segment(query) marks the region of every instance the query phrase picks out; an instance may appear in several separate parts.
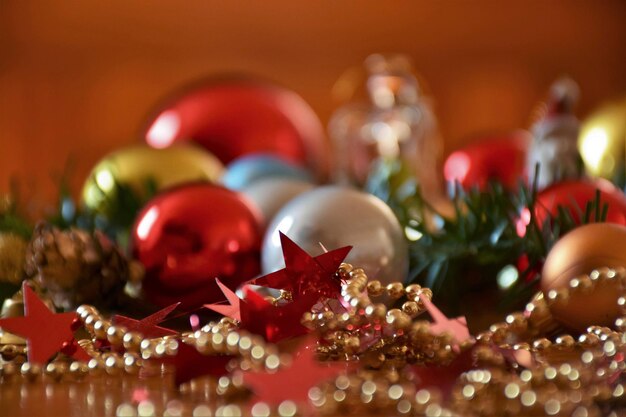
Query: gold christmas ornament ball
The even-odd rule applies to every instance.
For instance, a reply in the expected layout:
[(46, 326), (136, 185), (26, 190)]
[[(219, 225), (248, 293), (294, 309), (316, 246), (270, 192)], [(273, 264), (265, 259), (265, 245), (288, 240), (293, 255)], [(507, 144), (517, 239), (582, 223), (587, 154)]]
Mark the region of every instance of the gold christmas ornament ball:
[(25, 277), (24, 269), (26, 252), (28, 242), (22, 238), (14, 234), (8, 233), (0, 233), (0, 282), (19, 285)]
[[(548, 294), (551, 290), (561, 291), (570, 295), (563, 300), (550, 304), (550, 311), (559, 322), (572, 329), (584, 331), (589, 325), (612, 326), (620, 313), (616, 303), (621, 291), (619, 280), (599, 280), (591, 286), (588, 291), (569, 291), (571, 279), (584, 277), (596, 270), (626, 267), (626, 227), (620, 225), (604, 223), (593, 223), (576, 228), (567, 234), (556, 243), (547, 256), (543, 269), (540, 286), (544, 294)], [(583, 279), (588, 283), (589, 277)]]
[(626, 158), (626, 97), (624, 99), (606, 104), (585, 119), (582, 124), (578, 144), (579, 152), (584, 162), (586, 170), (591, 176), (606, 178), (611, 180), (624, 169)]
[(201, 148), (188, 144), (181, 143), (164, 149), (157, 149), (144, 145), (136, 145), (125, 147), (106, 156), (93, 168), (83, 188), (82, 196), (84, 204), (89, 208), (97, 212), (102, 212), (108, 201), (115, 199), (116, 185), (127, 185), (140, 195), (144, 192), (148, 181), (153, 181), (158, 190), (182, 183), (194, 181), (203, 181), (216, 182), (221, 176), (225, 166), (214, 156)]

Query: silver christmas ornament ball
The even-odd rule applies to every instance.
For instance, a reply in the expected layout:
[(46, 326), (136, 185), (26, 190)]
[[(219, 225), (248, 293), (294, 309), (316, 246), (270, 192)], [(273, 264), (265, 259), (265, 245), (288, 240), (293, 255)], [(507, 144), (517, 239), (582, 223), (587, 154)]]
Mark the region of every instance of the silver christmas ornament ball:
[(384, 284), (394, 281), (404, 281), (408, 273), (408, 247), (402, 229), (392, 210), (381, 200), (369, 194), (351, 188), (339, 186), (324, 186), (305, 193), (293, 199), (278, 212), (270, 224), (265, 235), (262, 250), (262, 269), (265, 274), (284, 268), (279, 232), (284, 233), (312, 256), (321, 255), (324, 250), (322, 245), (329, 250), (348, 245), (354, 246), (345, 261), (364, 269), (371, 279), (378, 279)]

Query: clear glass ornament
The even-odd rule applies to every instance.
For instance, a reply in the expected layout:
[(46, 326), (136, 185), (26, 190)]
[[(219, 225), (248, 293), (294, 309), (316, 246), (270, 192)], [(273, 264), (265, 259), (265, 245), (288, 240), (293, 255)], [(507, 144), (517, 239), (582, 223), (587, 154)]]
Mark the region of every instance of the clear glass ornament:
[(338, 183), (362, 186), (366, 181), (374, 163), (381, 159), (390, 160), (401, 160), (408, 165), (415, 174), (422, 186), (438, 188), (441, 183), (441, 175), (438, 169), (442, 151), (442, 144), (438, 132), (436, 119), (426, 98), (421, 95), (419, 86), (408, 59), (402, 55), (385, 56), (379, 55), (372, 55), (365, 60), (367, 75), (366, 87), (368, 95), (367, 102), (351, 102), (338, 109), (333, 115), (329, 124), (329, 131), (334, 147), (334, 159), (333, 180)]

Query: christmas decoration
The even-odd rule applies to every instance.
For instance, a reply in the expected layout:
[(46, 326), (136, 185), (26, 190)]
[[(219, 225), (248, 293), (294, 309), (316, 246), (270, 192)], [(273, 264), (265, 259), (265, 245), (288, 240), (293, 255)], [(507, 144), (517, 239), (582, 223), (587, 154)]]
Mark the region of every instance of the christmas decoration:
[(305, 342), (292, 355), (293, 359), (291, 365), (287, 368), (280, 369), (274, 372), (243, 372), (243, 383), (251, 388), (255, 395), (257, 401), (274, 405), (278, 405), (287, 400), (300, 404), (308, 404), (309, 390), (321, 382), (332, 378), (345, 371), (345, 367), (338, 366), (338, 364), (320, 364), (315, 357), (315, 345)]
[[(479, 315), (485, 309), (477, 309), (468, 294), (479, 294), (486, 301), (486, 294), (492, 294), (496, 308), (509, 310), (516, 305), (522, 306), (532, 294), (542, 264), (549, 250), (561, 236), (581, 224), (608, 220), (603, 208), (607, 193), (596, 194), (595, 187), (579, 199), (582, 209), (567, 210), (572, 200), (565, 192), (559, 202), (566, 207), (555, 204), (549, 207), (545, 200), (540, 203), (536, 190), (520, 185), (517, 192), (507, 191), (500, 182), (490, 182), (485, 190), (473, 187), (462, 193), (456, 193), (452, 202), (455, 214), (451, 217), (439, 213), (426, 203), (414, 180), (400, 164), (380, 171), (384, 174), (371, 189), (392, 208), (411, 242), (409, 246), (411, 265), (410, 282), (417, 282), (432, 288), (443, 311), (450, 316), (464, 311), (467, 315)], [(436, 228), (424, 220), (433, 217), (440, 222)], [(610, 201), (618, 201), (623, 196), (613, 195)], [(539, 195), (549, 195), (551, 187)]]
[(139, 215), (133, 228), (132, 249), (134, 255), (145, 267), (146, 273), (142, 286), (147, 299), (156, 305), (163, 307), (180, 301), (183, 309), (195, 308), (205, 303), (215, 302), (223, 299), (223, 295), (215, 283), (215, 278), (219, 277), (228, 287), (233, 288), (258, 274), (259, 270), (260, 225), (256, 210), (238, 193), (215, 185), (205, 184), (190, 184), (162, 193), (147, 204)]
[(532, 139), (527, 131), (520, 130), (499, 136), (489, 137), (475, 141), (450, 154), (444, 163), (444, 176), (448, 184), (449, 190), (454, 193), (455, 184), (459, 183), (464, 190), (473, 187), (477, 187), (481, 190), (486, 190), (490, 181), (496, 179), (505, 189), (514, 190), (519, 186), (520, 180), (525, 177), (527, 152)]
[(147, 337), (160, 337), (168, 335), (176, 335), (178, 332), (162, 327), (158, 326), (170, 313), (178, 307), (180, 303), (175, 303), (152, 314), (140, 320), (136, 320), (132, 318), (121, 315), (114, 315), (112, 320), (115, 325), (123, 326), (129, 331), (137, 332)]
[(63, 231), (41, 222), (35, 229), (26, 253), (26, 274), (40, 283), (52, 300), (56, 307), (68, 310), (86, 302), (105, 307), (119, 306), (123, 298), (124, 285), (132, 277), (129, 262), (115, 245), (99, 231), (92, 233), (76, 229)]
[(338, 186), (325, 186), (300, 195), (287, 204), (274, 218), (267, 230), (262, 247), (262, 260), (263, 272), (267, 274), (284, 267), (283, 259), (280, 243), (280, 232), (286, 234), (308, 253), (319, 254), (323, 252), (320, 243), (328, 247), (338, 247), (352, 245), (353, 249), (346, 259), (362, 265), (375, 277), (386, 283), (395, 280), (403, 280), (407, 274), (407, 245), (397, 220), (390, 209), (377, 198), (350, 188)]
[[(0, 195), (0, 233), (10, 233), (26, 239), (30, 238), (32, 231), (32, 227), (29, 223), (19, 211), (18, 206), (14, 199), (9, 195)], [(17, 191), (13, 190), (13, 193), (17, 194)]]
[(205, 307), (219, 313), (226, 317), (229, 317), (237, 321), (241, 322), (241, 304), (242, 300), (231, 290), (223, 284), (221, 283), (219, 279), (216, 279), (216, 283), (224, 295), (228, 304), (205, 304), (204, 307)]
[(626, 145), (626, 98), (605, 104), (583, 121), (578, 142), (578, 148), (585, 165), (587, 173), (595, 177), (602, 177), (614, 181), (623, 189), (626, 184), (626, 172), (625, 159)]
[(292, 297), (296, 300), (307, 294), (314, 293), (320, 297), (337, 298), (340, 293), (340, 283), (335, 274), (340, 265), (353, 247), (344, 247), (312, 257), (282, 232), (279, 234), (285, 268), (256, 279), (252, 280), (251, 284), (269, 287), (289, 291)]
[(24, 271), (25, 257), (27, 241), (18, 235), (11, 233), (4, 233), (0, 232), (0, 284), (8, 283), (6, 284), (20, 285), (25, 275)]
[(0, 318), (0, 328), (28, 339), (28, 361), (37, 364), (45, 364), (54, 354), (58, 352), (70, 341), (74, 339), (72, 325), (77, 316), (75, 312), (56, 314), (49, 310), (47, 306), (42, 302), (25, 282), (22, 287), (24, 298), (25, 317)]
[(217, 181), (222, 174), (223, 166), (214, 156), (198, 147), (187, 144), (177, 145), (166, 149), (155, 149), (145, 145), (135, 145), (120, 149), (104, 157), (92, 170), (83, 188), (82, 195), (84, 205), (91, 211), (97, 213), (116, 225), (129, 226), (145, 201), (154, 195), (156, 191), (179, 184), (192, 181)]
[(291, 302), (276, 304), (269, 302), (260, 295), (244, 286), (245, 299), (241, 299), (233, 292), (218, 281), (218, 284), (229, 304), (205, 304), (205, 307), (231, 318), (239, 321), (241, 328), (262, 336), (268, 341), (274, 343), (305, 334), (309, 331), (301, 323), (302, 315), (311, 309), (319, 300), (319, 294), (313, 293), (308, 293)]
[(204, 147), (226, 164), (240, 156), (252, 153), (266, 152), (278, 155), (290, 161), (307, 165), (322, 176), (327, 170), (327, 152), (325, 148), (324, 132), (318, 118), (306, 102), (292, 91), (271, 84), (241, 79), (215, 79), (215, 81), (196, 85), (168, 100), (148, 122), (145, 133), (146, 143), (156, 148), (164, 148), (182, 140), (190, 140)]
[(235, 190), (240, 190), (255, 183), (260, 180), (274, 177), (306, 181), (312, 181), (311, 174), (305, 169), (281, 158), (270, 154), (250, 154), (238, 158), (234, 160), (227, 166), (224, 174), (221, 179), (222, 184), (228, 188)]
[[(569, 116), (572, 95), (558, 93), (533, 130), (536, 139), (529, 159), (527, 134), (475, 146), (452, 165), (449, 179), (456, 180), (448, 204), (440, 204), (437, 171), (438, 143), (416, 134), (428, 125), (429, 107), (416, 98), (415, 80), (401, 58), (369, 58), (371, 106), (343, 108), (331, 125), (350, 143), (365, 138), (375, 141), (360, 149), (376, 149), (377, 155), (346, 153), (342, 157), (368, 163), (366, 189), (381, 199), (356, 190), (334, 186), (318, 188), (289, 179), (253, 179), (279, 167), (278, 159), (259, 161), (260, 152), (323, 172), (322, 140), (314, 141), (289, 115), (302, 101), (288, 101), (291, 94), (256, 84), (234, 81), (199, 87), (162, 110), (147, 130), (147, 140), (158, 147), (189, 139), (215, 147), (220, 157), (250, 163), (242, 194), (211, 183), (215, 177), (184, 178), (166, 190), (158, 177), (127, 180), (113, 172), (93, 174), (98, 187), (111, 185), (107, 210), (76, 205), (62, 179), (58, 209), (35, 228), (24, 215), (30, 205), (18, 206), (19, 194), (0, 199), (0, 291), (23, 287), (4, 302), (0, 319), (0, 408), (6, 415), (321, 415), (469, 415), (542, 415), (594, 416), (618, 414), (624, 410), (626, 357), (626, 196), (605, 180), (559, 179), (573, 173), (571, 138), (577, 123)], [(582, 134), (598, 143), (596, 155), (587, 141), (583, 154), (623, 172), (624, 150), (616, 159), (612, 133), (604, 125)], [(138, 263), (123, 257), (128, 225), (142, 209), (132, 228), (132, 251)], [(262, 230), (273, 215), (262, 247), (267, 275), (258, 276)], [(523, 165), (535, 165), (530, 184), (521, 184)], [(183, 174), (194, 163), (184, 157), (174, 167)], [(53, 302), (73, 312), (55, 314)], [(140, 158), (122, 165), (150, 165)], [(536, 157), (549, 167), (544, 177)], [(163, 309), (151, 310), (142, 297)], [(192, 150), (204, 161), (205, 151)], [(505, 318), (493, 323), (494, 314)]]
[[(568, 78), (561, 78), (551, 85), (549, 96), (540, 118), (532, 127), (533, 140), (528, 153), (526, 169), (530, 183), (536, 182), (538, 189), (542, 189), (553, 183), (567, 179), (578, 179), (582, 173), (581, 159), (577, 149), (577, 143), (579, 132), (579, 121), (572, 112), (578, 100), (579, 89), (576, 83)], [(539, 164), (538, 177), (534, 179), (535, 168)]]
[[(585, 276), (597, 269), (605, 268), (626, 268), (626, 227), (619, 225), (599, 223), (582, 226), (573, 230), (559, 240), (548, 254), (542, 271), (541, 288), (545, 295), (554, 292), (562, 292), (574, 279), (578, 279), (577, 284), (583, 287), (589, 287), (589, 278)], [(569, 299), (567, 305), (557, 304), (550, 308), (553, 315), (562, 323), (573, 329), (582, 331), (592, 324), (604, 326), (611, 326), (620, 313), (616, 303), (621, 290), (619, 280), (606, 280), (602, 285), (596, 285), (593, 290)]]
[(329, 130), (335, 146), (335, 179), (338, 183), (364, 185), (374, 162), (379, 159), (391, 160), (400, 159), (405, 161), (425, 189), (429, 190), (429, 194), (438, 192), (442, 184), (439, 165), (442, 151), (442, 144), (438, 132), (436, 120), (427, 99), (421, 96), (419, 86), (406, 56), (394, 55), (386, 57), (377, 54), (369, 56), (365, 62), (368, 73), (367, 86), (369, 102), (349, 104), (336, 111), (329, 124)]
[(467, 326), (467, 321), (465, 317), (460, 317), (450, 320), (426, 297), (423, 294), (420, 299), (435, 322), (434, 324), (429, 327), (430, 331), (435, 334), (441, 334), (445, 332), (449, 333), (455, 341), (459, 344), (471, 338)]
[[(539, 224), (543, 224), (549, 216), (555, 217), (565, 210), (574, 223), (580, 224), (584, 215), (597, 219), (603, 216), (606, 222), (626, 225), (626, 195), (608, 181), (601, 179), (593, 180), (573, 180), (558, 182), (538, 193), (535, 208), (535, 214)], [(587, 213), (587, 203), (593, 200), (598, 192), (601, 205), (592, 209)]]
[(281, 208), (298, 195), (311, 190), (314, 186), (312, 183), (294, 179), (276, 178), (270, 178), (257, 181), (243, 188), (240, 192), (244, 195), (256, 205), (262, 214), (264, 230)]
[[(302, 321), (314, 333), (293, 354), (288, 347), (269, 344), (227, 319), (208, 323), (196, 331), (150, 339), (111, 322), (90, 306), (80, 306), (75, 313), (91, 337), (79, 341), (93, 358), (88, 363), (80, 359), (68, 366), (58, 357), (43, 368), (30, 361), (16, 369), (25, 351), (5, 344), (1, 352), (14, 352), (9, 362), (2, 364), (1, 387), (5, 390), (29, 381), (29, 386), (54, 384), (57, 389), (73, 378), (81, 378), (83, 385), (104, 384), (109, 392), (116, 391), (118, 384), (131, 401), (142, 401), (134, 408), (124, 403), (117, 408), (118, 414), (134, 409), (139, 414), (174, 414), (180, 405), (201, 394), (206, 402), (193, 412), (223, 415), (235, 413), (256, 415), (316, 413), (327, 416), (345, 414), (348, 408), (359, 414), (391, 415), (404, 410), (426, 415), (431, 412), (492, 415), (500, 410), (504, 415), (575, 414), (599, 415), (601, 409), (613, 409), (620, 404), (625, 346), (623, 342), (623, 317), (616, 319), (616, 330), (593, 325), (577, 339), (564, 333), (552, 342), (544, 337), (555, 330), (548, 311), (611, 281), (623, 282), (626, 278), (626, 269), (601, 268), (583, 287), (574, 278), (558, 296), (534, 297), (523, 312), (512, 312), (503, 323), (495, 323), (472, 339), (465, 339), (456, 353), (450, 344), (455, 342), (447, 332), (440, 333), (418, 316), (429, 308), (421, 305), (415, 300), (431, 302), (428, 288), (394, 282), (381, 291), (380, 281), (370, 281), (362, 269), (342, 263), (336, 273), (341, 279), (345, 310), (315, 313), (318, 306), (302, 315)], [(395, 299), (407, 298), (401, 309), (389, 309), (371, 300), (384, 294)], [(108, 340), (112, 350), (97, 349), (93, 341)], [(168, 366), (174, 369), (174, 386), (166, 384)], [(143, 381), (144, 386), (128, 390), (130, 381)], [(525, 367), (528, 358), (541, 358), (530, 368)], [(158, 394), (152, 395), (148, 384), (158, 384)], [(616, 300), (621, 315), (626, 313), (621, 302)], [(162, 371), (154, 372), (154, 363)], [(255, 294), (258, 300), (271, 304)], [(508, 354), (512, 350), (522, 354)], [(253, 397), (246, 396), (251, 389)]]

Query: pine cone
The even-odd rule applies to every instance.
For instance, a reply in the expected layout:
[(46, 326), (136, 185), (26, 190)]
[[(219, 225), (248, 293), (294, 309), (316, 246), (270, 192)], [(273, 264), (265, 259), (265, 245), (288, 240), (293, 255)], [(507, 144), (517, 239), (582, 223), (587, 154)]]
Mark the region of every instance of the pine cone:
[(124, 287), (129, 278), (129, 262), (111, 240), (99, 231), (92, 233), (79, 229), (61, 230), (46, 224), (39, 224), (35, 229), (26, 254), (26, 274), (44, 287), (55, 306), (68, 310), (83, 304), (92, 304), (102, 308), (111, 308), (119, 305), (123, 297)]

